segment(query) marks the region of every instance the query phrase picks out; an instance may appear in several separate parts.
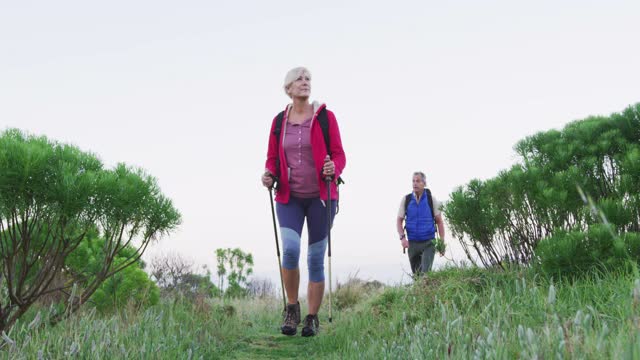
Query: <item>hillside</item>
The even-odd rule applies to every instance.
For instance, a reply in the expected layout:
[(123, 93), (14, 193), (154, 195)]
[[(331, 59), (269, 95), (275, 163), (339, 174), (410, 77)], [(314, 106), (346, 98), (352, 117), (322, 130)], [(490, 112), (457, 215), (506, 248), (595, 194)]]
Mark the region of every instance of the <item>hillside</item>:
[(165, 301), (143, 312), (125, 308), (113, 317), (101, 317), (91, 313), (84, 313), (54, 327), (38, 326), (46, 316), (20, 323), (5, 338), (1, 355), (5, 358), (61, 358), (72, 354), (81, 358), (103, 359), (120, 358), (158, 359), (163, 358), (196, 359), (228, 358), (245, 359), (287, 359), (311, 357), (330, 359), (381, 359), (450, 358), (454, 359), (515, 358), (634, 358), (640, 355), (639, 327), (640, 283), (636, 276), (609, 273), (574, 281), (553, 284), (534, 275), (531, 270), (498, 271), (474, 269), (448, 269), (431, 274), (411, 286), (366, 289), (355, 281), (337, 291), (334, 297), (334, 321), (327, 323), (327, 301), (321, 313), (321, 333), (316, 338), (288, 337), (279, 334), (281, 299), (249, 299), (227, 302), (180, 299), (174, 302)]

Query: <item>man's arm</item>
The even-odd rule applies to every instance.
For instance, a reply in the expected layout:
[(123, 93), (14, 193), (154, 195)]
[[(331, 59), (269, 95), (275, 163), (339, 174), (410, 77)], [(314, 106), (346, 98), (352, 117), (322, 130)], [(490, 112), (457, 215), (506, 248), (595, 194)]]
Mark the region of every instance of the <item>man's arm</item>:
[(406, 199), (404, 196), (401, 200), (400, 205), (398, 210), (397, 221), (397, 229), (398, 237), (401, 241), (402, 245), (405, 249), (409, 247), (408, 239), (406, 237), (403, 224), (405, 216), (405, 203)]
[(398, 217), (397, 218), (397, 227), (398, 237), (402, 237), (404, 234), (404, 229), (403, 224), (404, 218)]
[(400, 239), (404, 248), (408, 248), (408, 241), (406, 238), (404, 231), (403, 223), (404, 219), (403, 217), (397, 217), (397, 228), (398, 236)]

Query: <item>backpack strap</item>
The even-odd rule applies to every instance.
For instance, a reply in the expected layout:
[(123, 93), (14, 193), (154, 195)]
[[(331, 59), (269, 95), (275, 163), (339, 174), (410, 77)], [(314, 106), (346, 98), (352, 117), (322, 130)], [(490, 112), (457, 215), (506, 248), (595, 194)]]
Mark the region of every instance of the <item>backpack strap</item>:
[(276, 122), (274, 130), (272, 134), (275, 136), (277, 147), (276, 168), (279, 173), (280, 170), (279, 146), (279, 142), (281, 137), (280, 135), (282, 130), (282, 125), (284, 117), (284, 111), (281, 111), (276, 117)]
[(325, 141), (327, 152), (331, 156), (330, 147), (329, 126), (327, 112), (326, 113), (326, 108), (322, 108), (318, 115), (318, 121), (322, 130), (323, 136)]
[[(410, 193), (405, 196), (404, 206), (405, 214), (404, 218), (406, 219), (407, 217), (407, 215), (408, 207), (411, 201), (413, 195), (414, 194)], [(403, 227), (405, 230), (406, 232), (406, 220)]]
[[(331, 157), (330, 143), (329, 128), (329, 124), (326, 106), (319, 111), (317, 119), (321, 128), (326, 147), (327, 153)], [(336, 211), (336, 216), (339, 211), (339, 185), (344, 184), (343, 178), (338, 177), (337, 182), (338, 199), (336, 202), (337, 206)]]
[[(280, 135), (282, 127), (282, 125), (284, 117), (284, 111), (281, 111), (276, 117), (276, 123), (275, 128), (273, 132), (274, 135)], [(276, 137), (276, 138), (279, 143), (279, 137)]]
[(410, 193), (405, 196), (404, 210), (405, 208), (405, 219), (407, 216), (408, 207), (412, 198), (413, 193)]
[(426, 190), (427, 197), (430, 208), (433, 221), (434, 225), (435, 230), (436, 228), (436, 233), (438, 233), (438, 229), (437, 224), (435, 218), (435, 212), (433, 204), (433, 200), (432, 195), (430, 189), (426, 188), (425, 190)]
[(276, 117), (276, 122), (275, 127), (273, 133), (274, 136), (276, 136), (276, 143), (279, 144), (281, 131), (282, 131), (282, 126), (284, 118), (284, 111), (281, 111)]
[[(322, 108), (318, 115), (318, 121), (322, 130), (323, 135), (326, 147), (327, 153), (331, 156), (330, 146), (329, 125), (326, 107)], [(337, 181), (337, 185), (345, 184), (342, 178), (338, 177)]]

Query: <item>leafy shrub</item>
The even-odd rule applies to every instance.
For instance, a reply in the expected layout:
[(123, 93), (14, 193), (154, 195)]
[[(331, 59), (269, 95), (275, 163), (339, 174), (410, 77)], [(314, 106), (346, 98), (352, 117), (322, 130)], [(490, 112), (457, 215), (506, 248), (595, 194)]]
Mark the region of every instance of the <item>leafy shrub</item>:
[(638, 263), (640, 259), (640, 233), (625, 233), (619, 236), (613, 233), (607, 225), (596, 224), (589, 227), (586, 232), (577, 230), (573, 231), (561, 231), (550, 237), (542, 240), (538, 245), (535, 252), (537, 262), (536, 266), (538, 270), (548, 275), (574, 278), (582, 276), (596, 270), (605, 271), (621, 268), (625, 271), (629, 271), (633, 262)]
[[(69, 292), (73, 295), (65, 298), (65, 313), (50, 320), (55, 323), (78, 310), (106, 280), (135, 263), (153, 241), (173, 231), (180, 223), (181, 217), (168, 198), (163, 195), (156, 180), (143, 170), (120, 163), (112, 169), (106, 169), (97, 156), (70, 145), (28, 134), (15, 129), (0, 132), (0, 274), (0, 333), (8, 331), (30, 307), (54, 292)], [(88, 236), (94, 232), (98, 234), (103, 244), (89, 261), (75, 261), (70, 254), (88, 241)], [(74, 267), (73, 262), (88, 266)], [(123, 256), (123, 252), (130, 253), (129, 257)]]
[[(145, 308), (158, 303), (160, 293), (158, 287), (150, 278), (144, 270), (145, 264), (141, 260), (137, 260), (127, 267), (104, 281), (96, 290), (91, 297), (89, 303), (102, 313), (122, 308), (128, 305)], [(102, 250), (106, 245), (103, 237), (98, 236), (97, 232), (93, 231), (86, 235), (85, 240), (66, 258), (67, 273), (71, 275), (78, 286), (82, 288), (93, 279), (92, 275), (100, 272), (104, 262), (104, 254)], [(128, 246), (121, 249), (113, 261), (114, 266), (119, 266), (131, 258), (136, 257), (136, 249)]]
[(160, 295), (159, 289), (156, 285), (140, 267), (130, 266), (105, 281), (96, 291), (91, 298), (91, 303), (94, 304), (98, 311), (105, 312), (120, 309), (128, 305), (145, 308), (158, 303)]
[[(562, 243), (547, 246), (568, 247), (588, 247), (584, 256), (592, 260), (577, 261), (581, 264), (594, 263), (594, 256), (605, 263), (609, 258), (606, 254), (596, 255), (598, 251), (609, 251), (595, 246), (600, 239), (609, 245), (613, 239), (606, 240), (607, 235), (597, 230), (588, 230), (591, 225), (603, 222), (613, 225), (615, 233), (640, 232), (640, 196), (638, 190), (640, 183), (640, 103), (608, 117), (592, 117), (569, 123), (561, 130), (543, 131), (519, 141), (514, 148), (518, 156), (518, 163), (487, 180), (474, 180), (454, 191), (443, 210), (453, 237), (458, 239), (471, 263), (481, 262), (486, 267), (497, 265), (505, 269), (507, 264), (530, 264), (539, 242), (545, 239), (567, 238)], [(598, 212), (590, 211), (591, 201), (598, 208)], [(572, 265), (561, 265), (559, 260), (558, 266), (569, 269)], [(585, 231), (585, 235), (573, 232), (578, 230)]]

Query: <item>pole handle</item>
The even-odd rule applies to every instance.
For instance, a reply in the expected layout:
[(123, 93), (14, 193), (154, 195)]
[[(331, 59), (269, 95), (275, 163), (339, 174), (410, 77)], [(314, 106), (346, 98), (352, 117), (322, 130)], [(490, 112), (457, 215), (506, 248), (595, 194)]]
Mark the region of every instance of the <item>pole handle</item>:
[(269, 172), (268, 175), (268, 176), (272, 178), (273, 182), (271, 187), (270, 187), (267, 189), (271, 192), (272, 189), (278, 190), (279, 186), (279, 178), (273, 174)]

